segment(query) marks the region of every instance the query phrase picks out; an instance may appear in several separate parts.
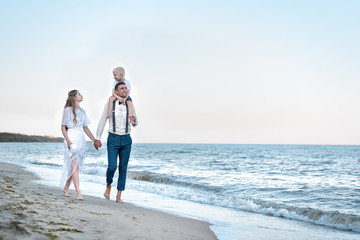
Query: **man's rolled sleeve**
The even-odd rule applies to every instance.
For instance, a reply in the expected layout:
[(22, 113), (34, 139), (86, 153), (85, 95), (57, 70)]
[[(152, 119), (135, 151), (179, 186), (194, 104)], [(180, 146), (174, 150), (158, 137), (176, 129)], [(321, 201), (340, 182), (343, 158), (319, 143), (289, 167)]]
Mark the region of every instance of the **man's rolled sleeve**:
[(106, 103), (104, 109), (104, 110), (99, 122), (96, 133), (96, 138), (97, 140), (101, 140), (101, 136), (104, 130), (106, 123), (107, 117), (108, 103)]

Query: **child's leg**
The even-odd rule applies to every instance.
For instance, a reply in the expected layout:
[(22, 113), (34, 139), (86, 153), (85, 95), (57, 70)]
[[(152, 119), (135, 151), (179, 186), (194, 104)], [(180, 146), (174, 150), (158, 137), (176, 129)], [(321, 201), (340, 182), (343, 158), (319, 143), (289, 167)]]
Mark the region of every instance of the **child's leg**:
[(110, 118), (112, 113), (113, 103), (115, 100), (114, 98), (116, 97), (111, 96), (109, 99), (108, 107), (108, 111), (107, 118)]
[(133, 109), (133, 105), (131, 101), (127, 100), (126, 102), (129, 110), (129, 116), (131, 124), (135, 124), (136, 123), (136, 119), (134, 115)]

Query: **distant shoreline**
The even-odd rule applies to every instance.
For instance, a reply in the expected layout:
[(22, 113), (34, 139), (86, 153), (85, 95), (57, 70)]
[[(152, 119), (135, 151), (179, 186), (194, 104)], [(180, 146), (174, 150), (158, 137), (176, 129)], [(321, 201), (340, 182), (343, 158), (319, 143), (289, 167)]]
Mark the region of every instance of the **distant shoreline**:
[(0, 133), (0, 142), (63, 142), (63, 138), (57, 137), (48, 136), (30, 135), (21, 134), (17, 133), (1, 132)]

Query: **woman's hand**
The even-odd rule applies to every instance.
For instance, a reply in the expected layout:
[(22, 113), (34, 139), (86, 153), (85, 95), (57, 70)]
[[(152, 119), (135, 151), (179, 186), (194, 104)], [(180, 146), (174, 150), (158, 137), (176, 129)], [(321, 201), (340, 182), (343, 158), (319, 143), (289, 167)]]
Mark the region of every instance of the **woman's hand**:
[(72, 142), (71, 141), (67, 141), (67, 144), (69, 151), (72, 144)]
[(99, 148), (103, 145), (102, 144), (100, 140), (95, 140), (94, 143), (94, 147), (97, 151), (98, 149)]

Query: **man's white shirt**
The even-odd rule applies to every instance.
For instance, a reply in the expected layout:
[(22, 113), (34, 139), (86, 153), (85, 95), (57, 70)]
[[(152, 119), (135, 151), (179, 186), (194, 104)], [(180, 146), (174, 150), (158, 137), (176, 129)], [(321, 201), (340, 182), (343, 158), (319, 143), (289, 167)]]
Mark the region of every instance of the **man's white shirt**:
[[(115, 133), (113, 130), (113, 117), (108, 118), (109, 123), (109, 127), (108, 131), (109, 133), (113, 133), (119, 135), (123, 135), (128, 134), (131, 132), (131, 128), (130, 119), (128, 121), (128, 133), (126, 133), (126, 106), (123, 104), (119, 104), (118, 100), (117, 99), (114, 103), (115, 107)], [(105, 127), (108, 113), (108, 103), (106, 103), (104, 109), (104, 110), (99, 122), (96, 134), (96, 140), (100, 140)], [(134, 126), (137, 126), (138, 122), (138, 120), (136, 114), (134, 104), (133, 107), (133, 111), (134, 115), (136, 118), (136, 122)]]

